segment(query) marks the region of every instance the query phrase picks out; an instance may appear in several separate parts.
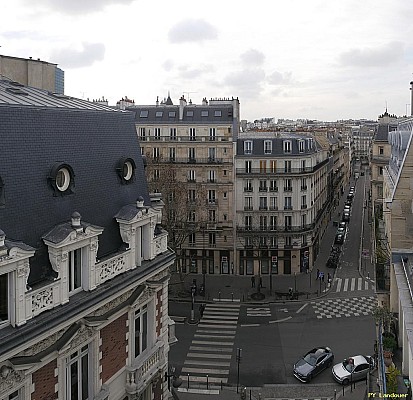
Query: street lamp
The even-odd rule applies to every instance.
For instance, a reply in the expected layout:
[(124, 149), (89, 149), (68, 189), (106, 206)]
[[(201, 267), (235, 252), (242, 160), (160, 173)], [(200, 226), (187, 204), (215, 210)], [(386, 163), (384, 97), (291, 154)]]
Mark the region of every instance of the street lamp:
[(191, 288), (191, 295), (192, 299), (191, 304), (191, 316), (190, 318), (191, 322), (194, 322), (195, 318), (194, 317), (194, 307), (195, 297), (196, 287), (194, 283)]
[(240, 364), (242, 357), (242, 350), (241, 348), (237, 348), (236, 358), (237, 364), (237, 394), (239, 391), (239, 372)]
[(170, 369), (171, 373), (169, 374), (165, 370), (165, 373), (164, 380), (168, 382), (168, 391), (172, 390), (171, 389), (171, 384), (170, 380), (171, 376), (173, 378), (172, 383), (173, 388), (179, 388), (182, 384), (182, 379), (181, 379), (175, 375), (175, 367), (171, 367)]

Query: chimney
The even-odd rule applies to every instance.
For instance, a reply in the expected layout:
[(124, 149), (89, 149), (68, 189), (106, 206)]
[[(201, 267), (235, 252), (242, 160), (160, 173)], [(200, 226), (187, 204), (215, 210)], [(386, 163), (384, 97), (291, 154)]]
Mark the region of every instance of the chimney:
[(183, 120), (184, 108), (187, 104), (187, 102), (183, 95), (182, 95), (179, 101), (180, 101), (179, 106), (179, 120)]
[(159, 98), (157, 95), (156, 102), (156, 106), (159, 106)]
[(79, 229), (82, 230), (81, 221), (81, 215), (77, 212), (76, 211), (72, 214), (71, 219), (71, 227), (78, 231)]
[(143, 208), (144, 206), (144, 200), (142, 196), (139, 196), (137, 200), (137, 208)]

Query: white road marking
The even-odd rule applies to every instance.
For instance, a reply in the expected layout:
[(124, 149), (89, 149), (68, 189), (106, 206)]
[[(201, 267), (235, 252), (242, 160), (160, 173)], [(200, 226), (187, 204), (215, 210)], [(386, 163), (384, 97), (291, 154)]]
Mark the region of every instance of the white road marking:
[(296, 313), (300, 313), (307, 305), (308, 307), (308, 303), (306, 303), (301, 307), (300, 308), (300, 309), (296, 311)]

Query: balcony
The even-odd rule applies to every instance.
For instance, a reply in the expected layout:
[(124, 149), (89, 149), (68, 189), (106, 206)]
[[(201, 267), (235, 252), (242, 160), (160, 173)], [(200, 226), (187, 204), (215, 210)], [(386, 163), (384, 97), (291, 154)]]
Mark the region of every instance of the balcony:
[(284, 208), (284, 210), (292, 210), (293, 209), (292, 205), (285, 205)]
[(244, 206), (244, 211), (252, 211), (253, 209), (253, 207), (251, 206)]
[(270, 187), (269, 190), (271, 192), (278, 192), (278, 187)]
[(292, 187), (284, 187), (284, 192), (292, 192)]
[(253, 188), (251, 187), (244, 187), (244, 192), (253, 192)]
[(270, 204), (269, 210), (273, 211), (277, 211), (278, 210), (278, 206), (271, 206)]
[(208, 205), (214, 205), (212, 206), (218, 205), (218, 200), (216, 199), (208, 199), (207, 204)]
[(259, 192), (267, 192), (268, 190), (268, 188), (266, 187), (259, 187)]
[[(164, 350), (164, 341), (159, 340), (152, 349), (149, 350), (146, 356), (142, 355), (138, 357), (139, 363), (135, 366), (126, 366), (126, 393), (134, 398), (138, 398), (150, 383), (152, 378), (161, 370), (163, 369), (166, 361)], [(145, 357), (142, 361), (141, 357)]]
[(307, 185), (303, 186), (301, 186), (301, 191), (303, 191), (307, 190)]
[(307, 209), (307, 204), (302, 204), (301, 207), (301, 209)]
[(260, 205), (259, 208), (259, 210), (268, 210), (268, 206), (266, 205)]

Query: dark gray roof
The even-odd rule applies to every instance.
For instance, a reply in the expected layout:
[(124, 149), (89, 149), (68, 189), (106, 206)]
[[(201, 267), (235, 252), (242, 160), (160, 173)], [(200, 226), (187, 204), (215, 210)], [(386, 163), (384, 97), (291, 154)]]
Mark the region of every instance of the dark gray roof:
[(374, 137), (374, 141), (380, 141), (387, 142), (388, 140), (388, 133), (397, 129), (397, 124), (379, 124)]
[(28, 87), (16, 82), (8, 80), (0, 80), (0, 106), (7, 105), (33, 106), (77, 109), (86, 110), (84, 109), (116, 112), (113, 108), (100, 104), (56, 93), (51, 93), (45, 90), (32, 87)]
[(227, 124), (233, 123), (233, 107), (231, 104), (203, 105), (188, 105), (184, 106), (183, 117), (181, 121), (179, 118), (179, 105), (162, 105), (156, 106), (139, 106), (129, 109), (135, 113), (135, 119), (138, 124), (152, 124), (157, 123), (176, 124), (180, 123), (185, 124), (211, 124), (215, 123), (220, 124), (224, 123)]
[[(83, 221), (105, 228), (99, 239), (98, 258), (117, 251), (122, 245), (118, 224), (114, 217), (126, 204), (134, 204), (139, 196), (143, 196), (145, 205), (151, 205), (132, 113), (116, 111), (100, 106), (96, 108), (86, 101), (72, 100), (66, 108), (62, 103), (56, 107), (50, 105), (51, 95), (43, 91), (44, 103), (38, 96), (36, 105), (21, 103), (20, 96), (26, 95), (6, 94), (18, 98), (4, 103), (4, 83), (1, 87), (0, 104), (0, 147), (1, 151), (0, 178), (3, 183), (3, 198), (0, 204), (0, 229), (5, 232), (7, 240), (16, 240), (36, 249), (35, 256), (30, 259), (31, 272), (28, 283), (33, 284), (47, 277), (51, 271), (47, 250), (42, 238), (55, 227), (70, 220), (74, 211), (80, 212)], [(58, 196), (52, 189), (48, 180), (52, 167), (59, 162), (66, 163), (73, 169), (75, 185), (71, 194)], [(135, 174), (131, 184), (123, 184), (117, 173), (119, 159), (132, 158), (136, 166)], [(19, 87), (23, 91), (39, 91), (38, 89)]]

